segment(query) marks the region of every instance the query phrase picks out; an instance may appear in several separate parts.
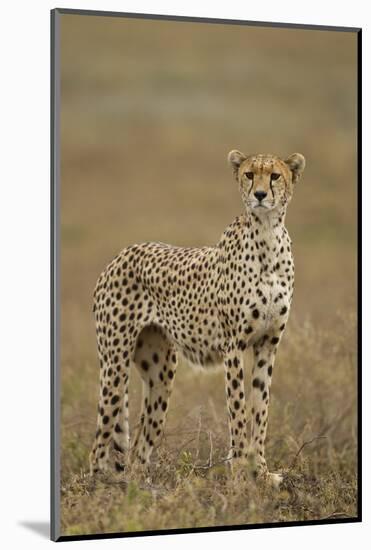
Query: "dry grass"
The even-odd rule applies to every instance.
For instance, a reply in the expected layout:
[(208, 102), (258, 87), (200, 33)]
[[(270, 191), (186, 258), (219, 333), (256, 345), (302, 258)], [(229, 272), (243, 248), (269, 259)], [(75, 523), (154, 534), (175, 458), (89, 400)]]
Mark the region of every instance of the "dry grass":
[[(62, 484), (61, 531), (65, 534), (161, 529), (285, 521), (356, 515), (357, 483), (356, 372), (356, 267), (355, 36), (349, 33), (337, 33), (195, 25), (62, 16), (62, 176), (61, 322)], [(273, 382), (266, 456), (272, 470), (289, 470), (283, 491), (277, 492), (231, 476), (225, 463), (207, 469), (197, 468), (208, 463), (212, 443), (212, 462), (219, 462), (226, 456), (228, 436), (222, 372), (200, 373), (181, 364), (175, 383), (166, 432), (148, 477), (132, 471), (91, 480), (87, 476), (87, 458), (95, 430), (98, 370), (91, 304), (93, 288), (98, 274), (119, 250), (130, 243), (146, 240), (170, 241), (179, 245), (199, 245), (215, 243), (226, 225), (241, 211), (240, 199), (225, 160), (228, 151), (236, 147), (248, 152), (304, 153), (309, 165), (288, 212), (287, 225), (294, 243), (296, 286), (293, 310), (279, 354)], [(131, 423), (134, 427), (139, 407), (140, 387), (136, 373), (131, 381)]]
[[(267, 448), (268, 463), (273, 471), (282, 470), (286, 475), (283, 491), (275, 492), (264, 486), (256, 486), (247, 476), (231, 475), (225, 460), (228, 442), (222, 372), (196, 373), (185, 364), (180, 366), (171, 403), (166, 433), (148, 474), (131, 468), (123, 474), (108, 474), (93, 480), (87, 475), (87, 458), (94, 428), (95, 404), (93, 388), (97, 384), (78, 373), (67, 373), (76, 395), (68, 386), (63, 402), (64, 410), (76, 409), (76, 396), (85, 394), (84, 403), (79, 404), (79, 415), (74, 421), (65, 423), (62, 430), (63, 468), (62, 495), (62, 529), (65, 534), (180, 528), (321, 519), (327, 517), (355, 517), (357, 492), (356, 467), (356, 394), (355, 389), (356, 363), (354, 329), (354, 318), (338, 319), (335, 332), (320, 333), (311, 326), (291, 327), (280, 350), (273, 388)], [(139, 377), (135, 376), (131, 390), (134, 409), (138, 409), (140, 392)]]

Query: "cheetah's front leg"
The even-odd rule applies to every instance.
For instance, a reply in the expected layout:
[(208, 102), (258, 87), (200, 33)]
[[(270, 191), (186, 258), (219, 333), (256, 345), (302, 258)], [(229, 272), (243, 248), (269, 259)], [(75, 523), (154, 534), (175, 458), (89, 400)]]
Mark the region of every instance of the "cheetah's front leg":
[(231, 450), (230, 455), (233, 460), (239, 457), (247, 457), (248, 449), (247, 428), (246, 407), (244, 385), (244, 377), (242, 353), (231, 345), (224, 356), (225, 378), (225, 382), (229, 420), (230, 442)]
[(280, 339), (281, 332), (271, 332), (263, 337), (253, 345), (254, 353), (254, 363), (252, 375), (252, 396), (251, 401), (252, 409), (250, 450), (252, 453), (257, 470), (257, 474), (260, 476), (268, 477), (270, 482), (274, 485), (278, 486), (282, 480), (281, 474), (272, 474), (268, 472), (265, 457), (265, 442), (268, 420), (269, 393), (271, 384), (275, 357)]

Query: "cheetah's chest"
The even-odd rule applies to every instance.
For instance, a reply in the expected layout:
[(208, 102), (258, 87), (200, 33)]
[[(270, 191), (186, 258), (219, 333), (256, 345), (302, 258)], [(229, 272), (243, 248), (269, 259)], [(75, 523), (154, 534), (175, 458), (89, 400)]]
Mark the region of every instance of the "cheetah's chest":
[[(259, 313), (258, 319), (254, 319), (254, 314), (252, 313), (251, 317), (255, 325), (256, 330), (268, 331), (273, 328), (275, 324), (280, 323), (282, 318), (285, 318), (288, 313), (290, 305), (291, 289), (290, 281), (285, 277), (276, 273), (273, 273), (269, 276), (262, 278), (257, 288), (257, 306)], [(256, 310), (254, 308), (252, 312)]]
[[(294, 268), (288, 241), (284, 247), (285, 254), (277, 254), (277, 246), (260, 251), (259, 255), (248, 255), (246, 263), (236, 263), (228, 270), (228, 278), (224, 279), (222, 286), (221, 301), (223, 309), (223, 315), (226, 319), (228, 325), (232, 326), (240, 341), (246, 344), (268, 332), (277, 330), (287, 321), (292, 297)], [(278, 245), (282, 249), (282, 240)]]

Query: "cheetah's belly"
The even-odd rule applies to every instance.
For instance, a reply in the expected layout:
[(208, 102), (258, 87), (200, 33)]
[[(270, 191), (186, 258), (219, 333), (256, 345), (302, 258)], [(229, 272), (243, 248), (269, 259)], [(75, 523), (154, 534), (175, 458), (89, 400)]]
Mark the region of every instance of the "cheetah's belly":
[(220, 364), (222, 361), (220, 350), (222, 338), (222, 332), (216, 310), (211, 310), (208, 308), (198, 308), (187, 313), (180, 307), (165, 315), (156, 315), (154, 322), (162, 327), (169, 335), (183, 356), (193, 364), (205, 367), (206, 366)]

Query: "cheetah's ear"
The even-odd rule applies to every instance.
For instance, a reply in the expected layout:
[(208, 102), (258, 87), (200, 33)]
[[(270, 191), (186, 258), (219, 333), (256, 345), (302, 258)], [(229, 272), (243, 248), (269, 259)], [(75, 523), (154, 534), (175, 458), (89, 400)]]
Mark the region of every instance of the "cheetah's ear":
[(300, 178), (305, 168), (305, 159), (303, 155), (299, 153), (295, 153), (291, 155), (285, 160), (285, 162), (288, 166), (292, 174), (292, 179), (293, 183), (296, 183)]
[(228, 157), (228, 161), (232, 167), (234, 176), (237, 178), (239, 168), (243, 161), (246, 160), (247, 156), (237, 150), (233, 150), (229, 152)]

